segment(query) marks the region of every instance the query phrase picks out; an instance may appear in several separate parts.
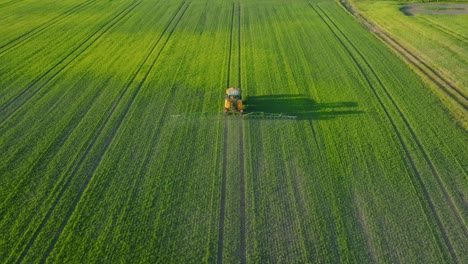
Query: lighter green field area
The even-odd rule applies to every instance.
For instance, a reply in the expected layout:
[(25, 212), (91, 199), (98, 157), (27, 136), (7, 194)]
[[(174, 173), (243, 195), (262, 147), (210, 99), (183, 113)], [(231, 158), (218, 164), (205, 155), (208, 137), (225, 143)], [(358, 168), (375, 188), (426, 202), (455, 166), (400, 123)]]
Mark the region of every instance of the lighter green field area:
[[(76, 0), (0, 0), (0, 190), (0, 263), (299, 263), (468, 263), (468, 133), (453, 118), (432, 90), (399, 58), (333, 1), (265, 0), (238, 1)], [(222, 116), (223, 92), (227, 86), (242, 87), (247, 110), (296, 115), (297, 119), (253, 119)], [(460, 52), (460, 58), (466, 59), (466, 50)], [(452, 28), (462, 35), (466, 29)]]
[[(468, 95), (468, 14), (451, 15), (445, 14), (431, 14), (417, 13), (413, 15), (406, 15), (403, 13), (412, 10), (405, 11), (405, 5), (397, 2), (389, 1), (354, 1), (359, 10), (367, 17), (374, 21), (403, 44), (408, 47), (417, 52), (418, 56), (435, 66), (438, 71), (443, 73), (453, 81)], [(431, 4), (427, 3), (423, 5), (418, 5), (418, 9), (423, 10), (434, 10)]]

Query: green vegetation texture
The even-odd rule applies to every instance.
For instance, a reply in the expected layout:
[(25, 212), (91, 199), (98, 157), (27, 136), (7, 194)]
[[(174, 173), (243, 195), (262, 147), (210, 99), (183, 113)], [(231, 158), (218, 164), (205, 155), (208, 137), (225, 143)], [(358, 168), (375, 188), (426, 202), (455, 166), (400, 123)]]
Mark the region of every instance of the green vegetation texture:
[[(412, 70), (333, 1), (265, 0), (240, 1), (74, 0), (0, 0), (0, 189), (0, 263), (103, 263), (360, 263), (383, 262), (422, 263), (466, 263), (468, 239), (468, 134), (451, 117), (440, 101)], [(298, 119), (244, 119), (216, 116), (222, 112), (224, 91), (227, 86), (241, 87), (248, 110), (297, 115)]]
[[(437, 70), (442, 72), (451, 79), (468, 95), (468, 26), (468, 14), (451, 15), (445, 14), (428, 14), (420, 13), (413, 15), (405, 15), (405, 5), (397, 2), (382, 2), (354, 1), (361, 12), (366, 16), (397, 38), (401, 43), (415, 51), (421, 57), (437, 67)], [(431, 6), (424, 7), (420, 5), (419, 9), (430, 9)]]

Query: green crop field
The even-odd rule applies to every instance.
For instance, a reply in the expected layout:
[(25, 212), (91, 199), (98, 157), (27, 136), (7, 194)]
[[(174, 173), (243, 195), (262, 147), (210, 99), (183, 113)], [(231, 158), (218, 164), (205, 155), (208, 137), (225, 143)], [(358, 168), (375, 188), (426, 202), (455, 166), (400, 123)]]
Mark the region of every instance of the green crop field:
[[(305, 263), (464, 263), (468, 262), (468, 132), (453, 116), (444, 103), (413, 70), (333, 0), (252, 0), (248, 1), (184, 0), (0, 0), (0, 190), (0, 263)], [(294, 119), (254, 119), (222, 115), (224, 90), (232, 86), (242, 88), (246, 113), (253, 111), (298, 116)]]
[[(449, 82), (452, 89), (448, 92), (449, 98), (444, 100), (454, 114), (466, 127), (468, 123), (466, 109), (467, 109), (466, 100), (468, 96), (468, 28), (468, 3), (453, 3), (449, 4), (433, 3), (406, 4), (389, 1), (352, 1), (353, 5), (365, 16), (374, 22), (384, 30), (388, 32), (411, 53), (415, 55), (427, 65), (429, 74), (436, 72)], [(445, 90), (438, 87), (436, 93)], [(449, 99), (454, 99), (459, 102), (453, 102)], [(460, 109), (460, 105), (463, 105), (462, 111)]]

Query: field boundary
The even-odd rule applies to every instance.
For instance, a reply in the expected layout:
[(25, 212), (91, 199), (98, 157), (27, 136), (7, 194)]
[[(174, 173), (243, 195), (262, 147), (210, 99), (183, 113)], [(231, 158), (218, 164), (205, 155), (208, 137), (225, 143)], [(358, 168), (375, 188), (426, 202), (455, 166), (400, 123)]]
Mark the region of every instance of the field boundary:
[(456, 104), (464, 110), (468, 110), (468, 96), (451, 80), (448, 77), (442, 76), (442, 73), (438, 72), (435, 68), (426, 61), (419, 57), (412, 51), (396, 40), (388, 33), (377, 25), (362, 15), (352, 7), (348, 0), (340, 0), (340, 5), (369, 31), (375, 35), (379, 39), (398, 55), (404, 59), (420, 76), (429, 81), (437, 87), (453, 100)]
[[(464, 229), (465, 236), (468, 236), (468, 231), (462, 217), (461, 216), (451, 197), (446, 189), (445, 185), (442, 180), (429, 156), (422, 145), (411, 126), (409, 122), (393, 98), (388, 91), (388, 90), (381, 80), (369, 64), (365, 59), (363, 54), (359, 51), (349, 39), (338, 27), (330, 18), (329, 19), (346, 39), (350, 44), (356, 51), (367, 65), (369, 69), (376, 78), (385, 93), (397, 110), (400, 116), (404, 122), (417, 146), (430, 168), (432, 173), (449, 204), (452, 210), (456, 216), (459, 222)], [(323, 14), (324, 13), (322, 9)]]
[(333, 24), (337, 29), (345, 38), (362, 59), (375, 77), (385, 93), (390, 100), (392, 104), (398, 112), (399, 115), (404, 122), (413, 139), (424, 158), (426, 162), (430, 168), (433, 175), (437, 183), (455, 216), (456, 216), (457, 220), (463, 229), (465, 236), (468, 237), (468, 230), (466, 224), (463, 219), (457, 207), (453, 201), (453, 199), (448, 192), (442, 180), (429, 156), (417, 136), (403, 112), (398, 106), (394, 99), (389, 92), (387, 87), (383, 83), (380, 78), (367, 61), (364, 56), (352, 42), (326, 14), (323, 10), (321, 10)]
[[(101, 27), (88, 36), (86, 39), (79, 44), (75, 48), (56, 63), (48, 70), (33, 81), (24, 89), (7, 102), (0, 108), (0, 112), (3, 112), (0, 121), (0, 125), (2, 124), (34, 97), (45, 86), (70, 65), (90, 47), (95, 43), (106, 33), (118, 23), (121, 21), (142, 2), (133, 2), (108, 21)], [(100, 31), (102, 32), (92, 40), (92, 38)], [(22, 100), (18, 105), (12, 106), (16, 102)], [(47, 77), (48, 78), (41, 84), (38, 83)], [(63, 62), (65, 64), (60, 67)], [(47, 76), (51, 73), (51, 77)], [(31, 91), (30, 95), (27, 91)], [(85, 47), (84, 48), (80, 50), (81, 47)], [(11, 106), (12, 109), (8, 110)], [(56, 68), (57, 70), (53, 72)]]
[(72, 14), (79, 11), (95, 2), (97, 0), (91, 0), (86, 2), (79, 4), (67, 10), (61, 14), (22, 34), (18, 36), (4, 44), (0, 46), (0, 56), (7, 51), (16, 47), (27, 40), (49, 28), (66, 18)]
[[(52, 206), (35, 232), (27, 246), (23, 251), (16, 263), (20, 263), (26, 256), (29, 250), (49, 219), (59, 202), (61, 198), (71, 183), (71, 181), (82, 166), (86, 158), (104, 130), (127, 91), (136, 78), (143, 65), (148, 59), (155, 49), (153, 48), (158, 45), (167, 30), (181, 10), (185, 2), (181, 4), (155, 43), (147, 56), (146, 56), (136, 72), (120, 95), (116, 102), (113, 105), (107, 117), (101, 125), (83, 154), (60, 191)], [(186, 7), (180, 16), (156, 57), (145, 75), (145, 78), (138, 84), (137, 88), (132, 96), (125, 109), (119, 118), (115, 127), (106, 141), (99, 157), (96, 158), (90, 173), (83, 184), (68, 211), (64, 220), (59, 228), (59, 232), (56, 232), (52, 241), (41, 261), (45, 261), (48, 256), (51, 252), (77, 205), (89, 183), (94, 173), (116, 134), (136, 96), (165, 46), (177, 26), (184, 15), (189, 6), (187, 4)]]
[[(422, 205), (427, 204), (429, 207), (430, 215), (432, 215), (439, 230), (450, 255), (454, 262), (458, 263), (458, 260), (452, 245), (448, 237), (447, 232), (443, 226), (439, 215), (436, 210), (432, 200), (419, 172), (417, 169), (413, 159), (408, 148), (404, 142), (403, 137), (397, 127), (395, 122), (386, 107), (381, 98), (375, 90), (374, 86), (366, 75), (363, 67), (359, 63), (351, 51), (343, 41), (326, 21), (323, 17), (311, 3), (310, 5), (335, 36), (339, 42), (352, 59), (371, 89), (375, 97), (381, 106), (387, 117), (400, 143), (404, 150), (417, 181), (426, 202), (420, 201)], [(356, 51), (369, 69), (377, 79), (380, 85), (384, 91), (396, 108), (412, 136), (419, 148), (419, 143), (415, 138), (415, 135), (411, 128), (402, 114), (401, 111), (395, 103), (386, 89), (387, 89), (382, 83), (367, 61), (355, 46), (327, 15), (317, 6), (328, 19), (345, 38)], [(415, 189), (417, 189), (414, 179), (410, 177), (412, 183)], [(419, 150), (423, 152), (423, 149)]]

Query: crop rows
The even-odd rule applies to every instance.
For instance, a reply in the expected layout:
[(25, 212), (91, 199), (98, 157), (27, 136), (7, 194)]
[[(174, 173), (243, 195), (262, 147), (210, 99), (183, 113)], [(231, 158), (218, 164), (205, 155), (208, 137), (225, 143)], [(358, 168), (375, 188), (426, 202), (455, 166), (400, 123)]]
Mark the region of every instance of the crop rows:
[[(367, 76), (367, 72), (366, 74), (363, 76)], [(463, 226), (461, 226), (461, 227), (463, 231)], [(408, 128), (405, 129), (405, 128), (402, 129), (407, 130)], [(397, 114), (398, 116), (398, 112), (396, 112)], [(390, 102), (389, 102), (390, 104), (392, 103)], [(400, 126), (400, 124), (397, 125)], [(317, 54), (316, 52), (315, 54)], [(385, 96), (384, 94), (383, 96)], [(315, 130), (317, 130), (316, 128)], [(364, 65), (365, 65), (365, 64), (364, 63)], [(377, 84), (378, 86), (378, 83)], [(316, 122), (315, 121), (315, 123), (316, 123)], [(285, 132), (285, 134), (286, 134), (286, 133)], [(319, 132), (319, 134), (320, 134), (320, 133)], [(456, 213), (456, 212), (455, 211), (455, 213)]]
[[(408, 121), (404, 115), (401, 109), (399, 109), (394, 100), (389, 93), (386, 87), (386, 93), (389, 97), (391, 101), (398, 111), (398, 113), (405, 124), (408, 131), (410, 132), (411, 136), (428, 165), (436, 181), (438, 186), (443, 194), (452, 212), (460, 227), (461, 232), (466, 238), (468, 235), (467, 228), (459, 211), (453, 200), (449, 194), (442, 180), (429, 157)], [(455, 262), (456, 258), (454, 251), (450, 250), (451, 246), (446, 235), (442, 230), (442, 234)], [(422, 182), (420, 175), (419, 175), (418, 179), (425, 193), (427, 192), (426, 188)], [(430, 199), (428, 194), (424, 194), (431, 205)], [(440, 228), (442, 229), (441, 225), (440, 220), (438, 220)], [(379, 79), (379, 83), (385, 88), (385, 87)], [(433, 214), (436, 214), (433, 209)], [(412, 159), (409, 157), (410, 161)], [(415, 174), (418, 175), (418, 173)], [(433, 205), (430, 206), (433, 207)]]
[(459, 41), (463, 42), (466, 44), (468, 44), (468, 38), (446, 27), (428, 19), (424, 17), (421, 17), (420, 19), (426, 22), (432, 27), (437, 29), (443, 33), (444, 33), (454, 38)]
[[(13, 263), (42, 262), (250, 263), (379, 262), (466, 262), (467, 226), (467, 133), (451, 117), (439, 100), (410, 68), (333, 1), (176, 1), (86, 1), (68, 0), (58, 7), (54, 1), (43, 2), (51, 12), (27, 22), (1, 39), (0, 124), (0, 260)], [(253, 111), (293, 115), (297, 119), (252, 119), (221, 116), (225, 87), (242, 87), (246, 112)], [(23, 14), (37, 10), (41, 4), (36, 0), (0, 2), (0, 12), (14, 11)], [(15, 19), (7, 16), (1, 19), (7, 22)]]
[[(380, 19), (376, 11), (372, 8), (367, 8), (364, 4), (359, 3), (358, 7), (362, 7), (365, 18), (361, 15), (357, 14), (360, 19), (385, 42), (402, 56), (406, 60), (430, 82), (435, 84), (437, 88), (447, 96), (449, 100), (444, 99), (450, 110), (454, 112), (455, 118), (459, 119), (463, 124), (466, 123), (465, 117), (467, 100), (465, 86), (466, 80), (464, 66), (467, 62), (464, 50), (466, 46), (466, 37), (463, 36), (464, 32), (463, 27), (458, 24), (463, 24), (463, 16), (448, 16), (444, 17), (440, 16), (420, 15), (413, 17), (407, 17), (399, 12), (394, 11), (388, 6), (384, 4), (380, 4), (379, 12), (385, 13), (394, 20), (392, 27), (390, 28), (387, 23)], [(398, 32), (396, 30), (403, 27), (410, 30), (402, 30)], [(371, 18), (374, 22), (369, 22)], [(412, 31), (412, 35), (407, 33)]]
[[(406, 155), (417, 178), (417, 184), (420, 186), (414, 189), (421, 189), (423, 193), (424, 198), (426, 201), (421, 203), (428, 203), (430, 210), (430, 215), (433, 215), (436, 223), (442, 234), (443, 239), (452, 257), (449, 261), (453, 261), (457, 262), (457, 258), (455, 254), (452, 246), (442, 225), (440, 218), (428, 193), (427, 188), (421, 178), (421, 176), (416, 167), (409, 151), (402, 138), (401, 134), (398, 130), (394, 120), (393, 120), (378, 94), (375, 90), (376, 89), (367, 78), (368, 83), (387, 116), (399, 140), (405, 151)], [(378, 76), (369, 65), (362, 54), (355, 47), (352, 42), (349, 42), (351, 46), (364, 62), (375, 77), (383, 90), (397, 110), (401, 118), (404, 122), (414, 141), (423, 155), (440, 187), (443, 192), (446, 199), (465, 235), (468, 235), (466, 231), (466, 227), (453, 202), (443, 184), (433, 165), (411, 127), (407, 120), (392, 98), (387, 89)], [(330, 18), (318, 6), (318, 8), (322, 13), (348, 42), (349, 40)], [(340, 42), (350, 55), (358, 66), (361, 67), (357, 60), (341, 40)], [(363, 76), (365, 77), (365, 71), (360, 67)], [(332, 31), (334, 30), (328, 25)], [(313, 9), (317, 12), (317, 9)], [(338, 38), (338, 35), (334, 35)]]
[(5, 52), (6, 52), (10, 49), (14, 48), (24, 42), (29, 40), (36, 35), (37, 35), (51, 27), (53, 25), (60, 22), (61, 20), (66, 19), (69, 15), (79, 11), (92, 3), (94, 1), (89, 1), (75, 6), (56, 17), (55, 17), (44, 23), (18, 36), (4, 44), (0, 46), (0, 55)]
[[(101, 137), (102, 132), (115, 112), (130, 87), (136, 86), (135, 90), (131, 96), (126, 106), (120, 115), (111, 133), (107, 138), (101, 151), (101, 153), (95, 160), (89, 175), (93, 175), (103, 156), (106, 152), (115, 136), (116, 133), (123, 121), (145, 80), (159, 56), (160, 52), (155, 56), (153, 53), (167, 29), (172, 23), (182, 7), (182, 4), (177, 10), (175, 15), (171, 19), (168, 24), (164, 29), (160, 37), (151, 48), (148, 54), (126, 87), (115, 102), (112, 107), (109, 114), (97, 131), (94, 137), (75, 167), (71, 173), (69, 179), (65, 184), (53, 204), (50, 210), (36, 231), (26, 249), (20, 257), (19, 262), (21, 262), (23, 258), (47, 221), (50, 217), (50, 213), (54, 211), (57, 204), (61, 199), (64, 191), (68, 188), (71, 179), (74, 178), (79, 169), (82, 167), (83, 163), (96, 143), (97, 139)], [(55, 233), (55, 235), (42, 260), (43, 261), (48, 257), (59, 237), (81, 198), (89, 183), (92, 177), (88, 177), (79, 190), (71, 206), (66, 215), (65, 219), (59, 227), (59, 231)], [(179, 19), (175, 24), (173, 30), (169, 33), (167, 40), (169, 39), (172, 33), (188, 7), (188, 5), (182, 12)], [(151, 65), (146, 73), (141, 73), (141, 70), (146, 63)], [(163, 49), (167, 41), (162, 45), (161, 49)], [(132, 85), (135, 81), (138, 85)]]
[(75, 60), (82, 54), (110, 29), (128, 15), (138, 4), (138, 2), (134, 2), (119, 13), (97, 31), (92, 33), (89, 38), (87, 38), (68, 54), (59, 61), (43, 74), (36, 79), (24, 89), (3, 105), (1, 109), (3, 118), (0, 122), (1, 123), (7, 119), (26, 103), (54, 78), (64, 70)]
[(468, 97), (464, 93), (461, 88), (459, 88), (450, 80), (442, 75), (435, 69), (426, 62), (420, 58), (407, 48), (398, 42), (387, 33), (381, 30), (375, 25), (361, 16), (357, 15), (371, 31), (373, 31), (388, 45), (394, 49), (409, 62), (419, 71), (427, 78), (434, 83), (458, 104), (462, 109), (467, 110), (468, 108)]
[[(237, 259), (242, 263), (246, 263), (246, 227), (245, 204), (245, 186), (244, 163), (244, 137), (243, 119), (233, 120), (229, 117), (224, 117), (224, 124), (223, 167), (221, 193), (220, 216), (218, 246), (218, 253), (217, 258), (219, 263), (225, 261), (229, 263)], [(241, 57), (242, 33), (241, 3), (233, 3), (231, 10), (227, 62), (226, 87), (237, 87), (241, 88), (242, 80), (242, 64)], [(238, 212), (231, 215), (226, 215), (226, 205), (227, 185), (228, 181), (232, 182), (240, 191), (236, 194), (234, 191), (229, 198), (237, 200), (234, 206), (239, 208)], [(227, 228), (226, 232), (238, 232), (239, 242), (233, 245), (239, 250), (228, 250), (224, 256), (226, 250), (224, 244), (225, 237), (224, 233)], [(225, 218), (229, 218), (238, 223), (238, 227), (225, 227)], [(228, 160), (228, 153), (236, 153), (237, 158)], [(233, 152), (232, 148), (236, 148)]]

